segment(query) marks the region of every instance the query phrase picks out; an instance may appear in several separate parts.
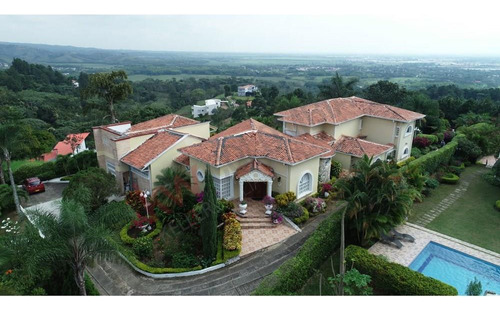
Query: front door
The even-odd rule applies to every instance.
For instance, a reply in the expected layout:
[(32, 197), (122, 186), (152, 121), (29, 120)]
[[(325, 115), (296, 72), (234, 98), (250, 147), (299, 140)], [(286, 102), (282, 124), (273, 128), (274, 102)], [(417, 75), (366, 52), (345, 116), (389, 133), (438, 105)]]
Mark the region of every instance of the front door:
[(265, 182), (245, 182), (244, 185), (244, 197), (250, 198), (256, 200), (262, 200), (266, 194), (267, 188), (267, 183)]

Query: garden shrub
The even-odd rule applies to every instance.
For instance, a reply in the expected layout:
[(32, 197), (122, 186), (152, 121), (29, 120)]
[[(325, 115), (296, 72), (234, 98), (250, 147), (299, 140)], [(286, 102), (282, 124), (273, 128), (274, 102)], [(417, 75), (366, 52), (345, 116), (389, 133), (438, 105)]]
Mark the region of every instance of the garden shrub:
[(432, 189), (434, 189), (438, 187), (439, 185), (439, 181), (437, 179), (430, 177), (426, 179), (425, 183), (425, 187)]
[(342, 169), (342, 165), (341, 162), (334, 160), (332, 160), (331, 163), (331, 176), (338, 178), (339, 178)]
[(187, 268), (194, 267), (198, 265), (199, 265), (199, 261), (197, 257), (193, 254), (191, 253), (182, 252), (178, 252), (172, 255), (172, 268)]
[(323, 212), (326, 206), (326, 204), (324, 200), (320, 198), (316, 198), (308, 197), (303, 202), (304, 207), (311, 213), (316, 213)]
[(431, 145), (431, 143), (428, 138), (422, 137), (418, 137), (418, 136), (413, 139), (413, 146), (414, 146), (418, 148), (423, 148), (427, 147)]
[(448, 167), (448, 171), (451, 173), (456, 174), (454, 175), (460, 176), (462, 172), (463, 172), (465, 168), (465, 164), (463, 162), (461, 166), (455, 166), (451, 165)]
[(301, 224), (306, 222), (309, 218), (309, 214), (308, 210), (304, 207), (302, 207), (303, 212), (302, 216), (292, 219), (295, 224)]
[[(120, 237), (123, 242), (127, 244), (133, 244), (136, 239), (128, 235), (128, 231), (131, 227), (132, 226), (132, 222), (130, 222), (124, 226), (121, 230), (120, 233)], [(154, 230), (143, 237), (153, 238), (159, 234), (161, 234), (160, 233), (162, 229), (162, 223), (157, 217), (155, 220), (155, 224), (156, 226)]]
[(435, 144), (439, 142), (440, 141), (437, 135), (422, 134), (418, 134), (417, 137), (418, 138), (423, 138), (427, 139), (430, 143), (431, 144)]
[(125, 200), (126, 204), (130, 206), (135, 212), (141, 214), (145, 214), (145, 207), (144, 202), (140, 195), (141, 193), (140, 191), (136, 190), (134, 191), (129, 191), (126, 193)]
[(495, 207), (497, 211), (500, 211), (500, 200), (497, 200), (495, 203)]
[(239, 222), (234, 218), (226, 218), (224, 226), (223, 245), (224, 249), (232, 251), (233, 250), (241, 250), (242, 235), (241, 226)]
[(410, 157), (402, 161), (397, 163), (398, 168), (399, 167), (402, 167), (406, 165), (415, 160), (415, 157), (411, 156)]
[(277, 212), (278, 212), (289, 218), (294, 219), (303, 216), (304, 212), (302, 206), (295, 202), (291, 202), (286, 206), (277, 208)]
[[(464, 136), (462, 135), (457, 135), (452, 141), (443, 147), (437, 150), (424, 155), (408, 164), (411, 167), (416, 166), (420, 166), (424, 172), (432, 173), (435, 172), (440, 166), (445, 165), (449, 163), (457, 147), (458, 143), (457, 139)], [(398, 163), (398, 166), (401, 166), (401, 163)]]
[(318, 267), (330, 256), (333, 250), (338, 249), (340, 242), (340, 233), (342, 210), (332, 214), (322, 221), (317, 228), (306, 241), (295, 256), (285, 261), (276, 271), (264, 278), (252, 295), (289, 295), (300, 289), (315, 272)]
[(370, 275), (372, 279), (371, 285), (379, 291), (387, 295), (429, 296), (433, 295), (444, 296), (454, 296), (458, 295), (458, 291), (454, 287), (432, 278), (426, 276), (409, 268), (396, 263), (386, 261), (370, 253), (366, 249), (353, 245), (349, 245), (345, 250), (346, 265), (349, 266), (353, 265), (358, 271), (364, 274)]
[(235, 207), (234, 202), (223, 199), (219, 200), (219, 206), (221, 210), (221, 213), (227, 213), (232, 211)]
[(444, 132), (440, 133), (436, 133), (436, 134), (438, 141), (439, 142), (444, 141)]
[(140, 258), (148, 258), (152, 257), (153, 253), (153, 242), (152, 238), (145, 236), (135, 239), (135, 240), (132, 245), (132, 247), (134, 254)]
[(419, 148), (413, 147), (411, 150), (411, 156), (415, 158), (415, 159), (419, 158), (422, 154), (421, 150)]
[(464, 137), (462, 137), (458, 139), (458, 147), (456, 152), (455, 155), (456, 156), (465, 161), (475, 163), (477, 159), (481, 156), (482, 152), (481, 148), (474, 142)]
[(280, 194), (275, 197), (276, 203), (278, 206), (279, 207), (284, 207), (288, 206), (289, 203), (295, 201), (296, 197), (295, 193), (291, 191), (287, 192), (282, 194)]
[(96, 288), (94, 284), (90, 278), (86, 273), (84, 276), (84, 277), (87, 296), (100, 296), (100, 294), (98, 290)]
[(456, 175), (452, 173), (448, 173), (441, 177), (441, 182), (448, 184), (457, 184), (459, 180), (459, 176)]

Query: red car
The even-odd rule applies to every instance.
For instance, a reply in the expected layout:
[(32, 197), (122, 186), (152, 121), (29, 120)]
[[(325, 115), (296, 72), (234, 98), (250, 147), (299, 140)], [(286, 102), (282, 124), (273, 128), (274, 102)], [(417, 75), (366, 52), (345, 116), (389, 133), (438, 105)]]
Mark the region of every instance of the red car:
[(34, 178), (29, 178), (25, 180), (23, 184), (23, 188), (30, 194), (32, 194), (45, 191), (45, 187), (38, 177), (32, 177)]

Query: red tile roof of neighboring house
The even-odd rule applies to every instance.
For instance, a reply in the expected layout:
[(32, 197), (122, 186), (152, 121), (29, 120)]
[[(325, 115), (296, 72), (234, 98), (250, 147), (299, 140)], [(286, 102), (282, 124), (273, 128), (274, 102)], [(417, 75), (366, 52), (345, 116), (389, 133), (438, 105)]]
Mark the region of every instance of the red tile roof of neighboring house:
[(187, 155), (181, 154), (181, 155), (174, 159), (174, 161), (178, 163), (183, 165), (188, 166), (190, 165), (189, 157)]
[(252, 119), (242, 122), (212, 137), (207, 141), (179, 149), (180, 152), (187, 155), (198, 159), (213, 166), (219, 166), (249, 157), (262, 157), (286, 163), (293, 164), (318, 156), (328, 153), (330, 149), (312, 144), (308, 142), (291, 137)]
[(78, 146), (87, 138), (90, 133), (86, 132), (88, 133), (68, 134), (65, 139), (65, 140), (58, 142), (54, 148), (53, 147), (53, 151), (56, 151), (57, 155), (63, 155), (72, 154), (73, 150), (71, 145), (73, 144), (74, 148)]
[(122, 157), (121, 162), (129, 165), (141, 170), (147, 167), (149, 163), (181, 139), (184, 135), (179, 134), (166, 131), (161, 131), (156, 134), (147, 140), (138, 147)]
[(392, 106), (371, 101), (353, 96), (354, 97), (330, 99), (275, 113), (274, 115), (281, 117), (277, 120), (309, 126), (313, 126), (323, 124), (337, 124), (364, 116), (369, 116), (399, 121), (403, 122), (407, 122), (423, 118), (425, 115), (408, 110)]
[(341, 136), (333, 146), (335, 152), (340, 152), (351, 155), (357, 157), (361, 157), (365, 154), (369, 157), (376, 156), (393, 149), (393, 145), (384, 145), (368, 141), (361, 139), (348, 136)]
[(238, 179), (243, 176), (255, 170), (259, 171), (265, 175), (272, 177), (274, 177), (274, 172), (273, 168), (266, 165), (255, 159), (253, 161), (238, 168), (235, 173), (235, 178)]
[(164, 128), (173, 128), (191, 125), (199, 123), (200, 122), (175, 114), (171, 114), (143, 122), (131, 126), (131, 128), (125, 134), (130, 134), (139, 132), (144, 131), (156, 130)]

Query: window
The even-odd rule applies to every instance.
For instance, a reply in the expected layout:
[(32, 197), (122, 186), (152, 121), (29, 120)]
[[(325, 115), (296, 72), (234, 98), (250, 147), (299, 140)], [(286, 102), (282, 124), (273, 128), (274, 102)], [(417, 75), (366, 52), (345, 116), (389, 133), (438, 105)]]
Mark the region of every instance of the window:
[(301, 178), (298, 185), (298, 197), (300, 197), (312, 191), (312, 175), (309, 173), (305, 173)]
[(107, 162), (106, 163), (107, 172), (111, 174), (116, 177), (116, 172), (115, 165), (113, 163)]
[(131, 167), (131, 171), (135, 174), (142, 177), (143, 178), (147, 179), (148, 181), (150, 177), (149, 173), (149, 170), (142, 171), (137, 169), (133, 167)]
[(399, 136), (400, 128), (401, 127), (396, 127), (395, 130), (395, 137), (398, 137)]
[(407, 157), (409, 154), (409, 148), (407, 147), (405, 147), (403, 151), (403, 158)]
[(203, 171), (199, 170), (198, 170), (196, 175), (199, 182), (203, 182), (205, 177)]
[(361, 119), (363, 118), (359, 119), (359, 130), (361, 130), (363, 126), (363, 119)]
[(405, 135), (405, 137), (411, 134), (412, 134), (413, 130), (413, 127), (410, 125), (409, 125), (406, 130)]
[(216, 195), (218, 199), (227, 199), (232, 197), (232, 176), (228, 176), (221, 179), (214, 177), (213, 176), (214, 186), (216, 191)]

